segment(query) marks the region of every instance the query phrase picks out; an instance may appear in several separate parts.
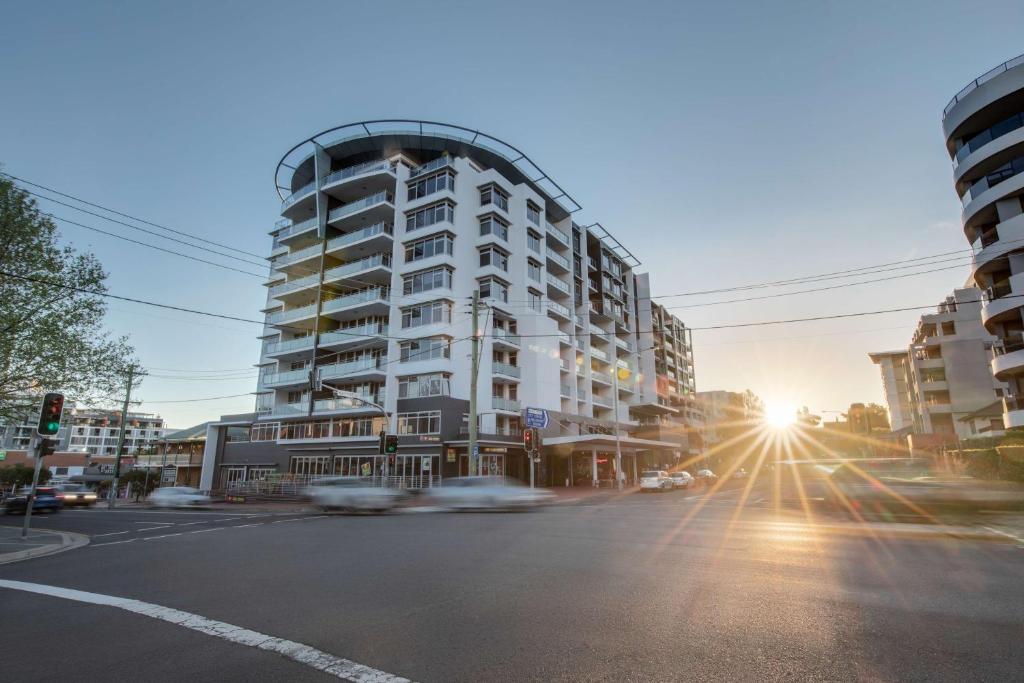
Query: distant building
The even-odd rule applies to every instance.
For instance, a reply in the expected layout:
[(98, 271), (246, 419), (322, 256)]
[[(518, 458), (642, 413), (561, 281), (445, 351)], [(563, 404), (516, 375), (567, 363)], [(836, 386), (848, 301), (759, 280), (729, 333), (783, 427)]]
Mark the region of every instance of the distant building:
[(199, 486), (199, 484), (208, 427), (211, 423), (205, 422), (191, 428), (170, 432), (160, 439), (150, 444), (145, 453), (137, 457), (136, 468), (160, 468), (162, 472), (161, 485)]
[(706, 447), (712, 448), (749, 431), (763, 417), (763, 408), (759, 399), (750, 392), (736, 392), (717, 390), (697, 392), (696, 401), (702, 414), (704, 423), (703, 438)]
[[(973, 288), (956, 289), (938, 306), (936, 312), (922, 315), (907, 351), (872, 352), (869, 357), (880, 366), (892, 431), (910, 430), (914, 433), (955, 435), (965, 438), (976, 435), (971, 432), (972, 422), (960, 419), (988, 406), (1005, 395), (1008, 386), (993, 377), (991, 363), (998, 340), (984, 328), (981, 322), (981, 292)], [(996, 432), (1003, 433), (1001, 424)]]
[[(71, 412), (66, 450), (76, 452), (86, 452), (93, 455), (116, 455), (121, 426), (120, 411), (93, 409), (76, 409)], [(124, 454), (134, 454), (162, 438), (167, 430), (163, 419), (157, 415), (146, 413), (132, 413), (127, 416), (128, 426), (125, 436)]]

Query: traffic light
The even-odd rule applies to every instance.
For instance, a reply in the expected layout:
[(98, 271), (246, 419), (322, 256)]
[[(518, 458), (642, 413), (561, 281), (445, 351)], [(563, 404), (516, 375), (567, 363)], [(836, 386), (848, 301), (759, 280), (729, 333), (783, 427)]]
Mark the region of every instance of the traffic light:
[(384, 452), (389, 455), (395, 455), (398, 451), (398, 435), (387, 434), (385, 437)]
[(57, 393), (48, 393), (45, 394), (39, 420), (37, 427), (37, 434), (44, 437), (56, 435), (59, 431), (60, 427), (65, 398), (63, 394)]
[(42, 457), (54, 454), (57, 444), (57, 440), (45, 439), (46, 438), (40, 440), (39, 451), (39, 456)]
[(524, 449), (529, 452), (537, 451), (537, 434), (535, 428), (526, 428), (523, 433), (523, 439)]

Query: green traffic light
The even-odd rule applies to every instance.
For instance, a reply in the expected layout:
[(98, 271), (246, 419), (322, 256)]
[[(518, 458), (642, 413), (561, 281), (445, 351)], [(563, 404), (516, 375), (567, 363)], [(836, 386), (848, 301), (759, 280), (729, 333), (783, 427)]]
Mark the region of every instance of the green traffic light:
[(47, 427), (48, 431), (54, 432), (59, 431), (60, 423), (58, 422), (48, 422)]

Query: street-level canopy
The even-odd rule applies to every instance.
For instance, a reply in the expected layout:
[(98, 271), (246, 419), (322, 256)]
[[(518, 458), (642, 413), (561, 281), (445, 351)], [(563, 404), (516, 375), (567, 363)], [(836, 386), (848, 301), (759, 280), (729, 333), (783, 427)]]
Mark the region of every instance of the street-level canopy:
[[(570, 455), (573, 451), (594, 449), (605, 450), (613, 450), (616, 446), (616, 436), (608, 434), (589, 434), (555, 437), (546, 437), (542, 439), (542, 445), (546, 451), (558, 455)], [(660, 449), (678, 450), (683, 447), (678, 443), (629, 437), (620, 437), (618, 441), (623, 451), (632, 453), (638, 451)]]

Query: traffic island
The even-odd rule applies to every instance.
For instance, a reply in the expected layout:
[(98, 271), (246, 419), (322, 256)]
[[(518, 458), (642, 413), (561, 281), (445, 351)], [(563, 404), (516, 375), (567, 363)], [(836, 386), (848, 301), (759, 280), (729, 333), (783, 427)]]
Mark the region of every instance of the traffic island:
[(21, 535), (22, 531), (21, 527), (5, 526), (0, 526), (0, 565), (6, 564), (62, 552), (89, 544), (89, 538), (85, 535), (69, 532), (35, 529), (30, 530), (27, 538), (22, 539)]

